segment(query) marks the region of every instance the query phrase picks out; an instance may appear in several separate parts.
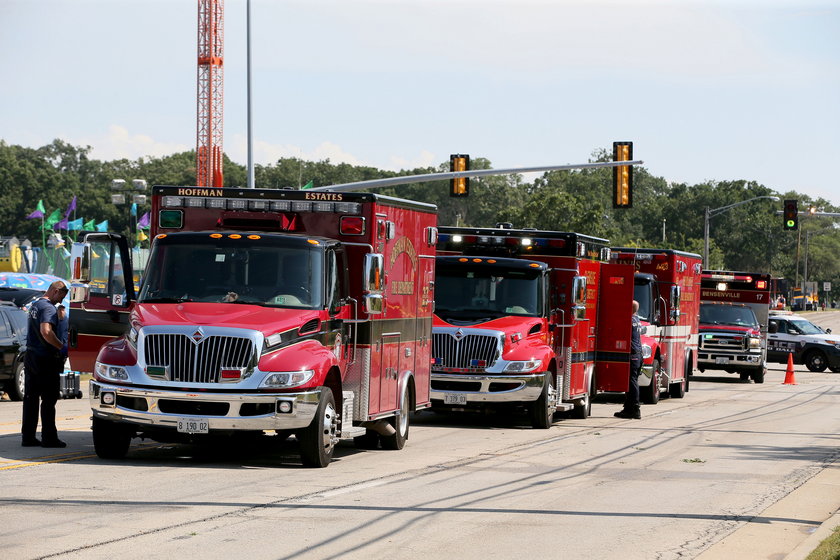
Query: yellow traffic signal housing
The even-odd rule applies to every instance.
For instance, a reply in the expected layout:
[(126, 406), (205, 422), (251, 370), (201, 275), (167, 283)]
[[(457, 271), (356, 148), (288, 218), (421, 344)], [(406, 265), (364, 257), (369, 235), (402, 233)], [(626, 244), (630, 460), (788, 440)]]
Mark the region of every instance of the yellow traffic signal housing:
[[(633, 169), (631, 165), (619, 166), (613, 168), (613, 208), (628, 208), (632, 207), (632, 189)], [(633, 158), (633, 146), (632, 142), (613, 142), (614, 161), (631, 161)]]
[(783, 219), (783, 230), (798, 230), (798, 201), (794, 199), (784, 200)]
[[(465, 197), (469, 195), (469, 177), (462, 177), (460, 178), (454, 178), (450, 180), (450, 197)], [(469, 155), (459, 154), (454, 154), (450, 156), (450, 171), (465, 171), (469, 170)]]

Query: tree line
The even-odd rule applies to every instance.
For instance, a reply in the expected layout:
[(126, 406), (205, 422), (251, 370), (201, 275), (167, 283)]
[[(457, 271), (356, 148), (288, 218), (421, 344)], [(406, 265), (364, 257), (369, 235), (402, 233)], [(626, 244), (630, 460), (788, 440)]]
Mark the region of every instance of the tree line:
[[(839, 212), (828, 201), (792, 191), (780, 192), (751, 180), (718, 180), (695, 184), (671, 183), (642, 166), (634, 170), (633, 208), (612, 209), (612, 169), (600, 169), (546, 172), (529, 181), (520, 175), (472, 178), (468, 198), (449, 198), (448, 181), (433, 181), (375, 190), (381, 194), (437, 204), (440, 224), (485, 227), (508, 221), (516, 227), (578, 232), (608, 239), (615, 246), (667, 248), (703, 254), (705, 208), (716, 209), (758, 196), (776, 195), (781, 199), (798, 199), (800, 211), (812, 205), (825, 212)], [(26, 220), (41, 199), (48, 212), (66, 207), (74, 195), (78, 197), (76, 214), (87, 219), (108, 220), (112, 231), (126, 233), (133, 227), (128, 204), (119, 207), (111, 202), (111, 180), (145, 179), (149, 185), (195, 185), (195, 153), (190, 151), (159, 157), (102, 161), (90, 158), (91, 147), (74, 146), (59, 139), (37, 149), (0, 142), (0, 235), (28, 238), (37, 246), (41, 244), (40, 220)], [(801, 217), (799, 232), (782, 231), (781, 203), (764, 199), (744, 204), (710, 218), (709, 268), (766, 272), (793, 281), (804, 276), (806, 257), (808, 280), (840, 282), (840, 234), (832, 218)], [(449, 171), (448, 160), (438, 166), (392, 171), (325, 161), (314, 162), (282, 157), (272, 164), (255, 166), (255, 185), (260, 188), (298, 188), (310, 181), (318, 186), (397, 176)], [(246, 186), (247, 169), (224, 157), (225, 187)], [(611, 151), (596, 148), (589, 161), (611, 161)], [(491, 169), (491, 160), (473, 156), (471, 169)], [(151, 208), (148, 204), (138, 209), (138, 216)]]

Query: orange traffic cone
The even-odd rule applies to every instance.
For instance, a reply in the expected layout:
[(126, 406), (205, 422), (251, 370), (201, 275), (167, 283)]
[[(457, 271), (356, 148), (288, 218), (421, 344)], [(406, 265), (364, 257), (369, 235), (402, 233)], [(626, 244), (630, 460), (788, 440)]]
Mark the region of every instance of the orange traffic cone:
[(795, 379), (794, 372), (793, 358), (792, 353), (789, 353), (785, 377), (783, 384), (788, 385), (795, 385), (797, 384)]

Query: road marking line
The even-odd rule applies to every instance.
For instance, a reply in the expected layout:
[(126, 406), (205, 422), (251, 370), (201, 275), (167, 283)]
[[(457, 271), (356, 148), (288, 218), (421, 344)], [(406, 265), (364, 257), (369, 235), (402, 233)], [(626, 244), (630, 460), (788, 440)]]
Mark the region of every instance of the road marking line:
[(42, 465), (47, 464), (64, 462), (81, 459), (96, 457), (95, 453), (90, 455), (80, 455), (55, 459), (43, 461), (22, 461), (19, 463), (0, 467), (0, 471), (5, 470)]

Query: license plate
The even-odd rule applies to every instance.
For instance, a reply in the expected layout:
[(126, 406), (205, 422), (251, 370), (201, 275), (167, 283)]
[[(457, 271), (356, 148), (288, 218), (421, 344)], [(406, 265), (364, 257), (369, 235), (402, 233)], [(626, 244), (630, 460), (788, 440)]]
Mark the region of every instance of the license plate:
[(715, 359), (715, 363), (718, 364), (727, 364), (730, 362), (729, 361), (728, 357), (716, 357)]
[(444, 404), (455, 405), (467, 405), (467, 398), (465, 394), (461, 394), (446, 393), (444, 396)]
[(177, 418), (177, 430), (179, 433), (198, 434), (205, 434), (209, 433), (209, 423), (208, 419), (202, 418)]

